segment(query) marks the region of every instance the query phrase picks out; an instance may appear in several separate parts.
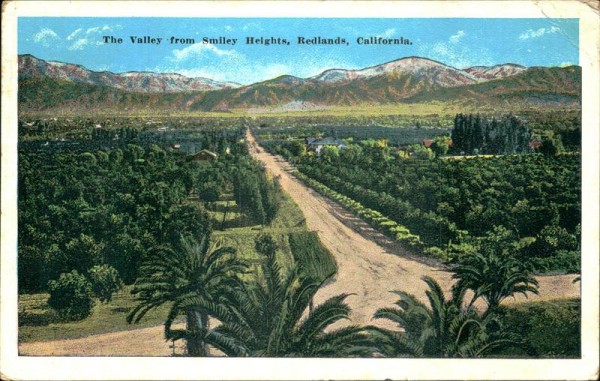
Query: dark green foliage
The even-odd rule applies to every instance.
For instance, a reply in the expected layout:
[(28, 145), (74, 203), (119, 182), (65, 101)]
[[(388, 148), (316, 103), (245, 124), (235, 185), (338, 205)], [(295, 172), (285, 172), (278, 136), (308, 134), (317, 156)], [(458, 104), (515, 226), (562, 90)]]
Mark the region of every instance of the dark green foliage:
[(175, 244), (179, 241), (179, 237), (183, 234), (192, 234), (201, 236), (209, 234), (212, 230), (208, 214), (204, 208), (191, 204), (175, 204), (169, 209), (165, 224), (163, 227), (164, 231), (163, 235), (165, 243), (170, 242), (171, 244)]
[(532, 245), (530, 249), (531, 255), (538, 257), (549, 257), (561, 250), (572, 251), (578, 250), (579, 242), (578, 237), (574, 234), (569, 233), (565, 228), (552, 224), (544, 226), (536, 237), (536, 241)]
[[(361, 328), (353, 326), (325, 331), (332, 324), (340, 320), (349, 318), (350, 309), (343, 301), (348, 295), (344, 294), (333, 297), (313, 309), (308, 307), (321, 284), (299, 274), (297, 267), (293, 267), (285, 273), (279, 265), (275, 257), (276, 248), (271, 236), (261, 234), (256, 241), (256, 248), (262, 256), (261, 268), (263, 277), (245, 285), (243, 291), (235, 293), (236, 302), (229, 305), (229, 313), (222, 316), (221, 320), (223, 324), (210, 332), (206, 338), (211, 344), (229, 356), (284, 357), (322, 357), (367, 356), (373, 352), (368, 336)], [(308, 315), (303, 317), (308, 308)]]
[[(246, 267), (244, 263), (235, 258), (235, 250), (230, 247), (223, 247), (218, 244), (210, 243), (209, 237), (205, 235), (196, 240), (188, 236), (182, 236), (180, 242), (176, 247), (160, 246), (149, 252), (140, 269), (140, 276), (134, 286), (132, 293), (138, 296), (138, 304), (127, 317), (128, 322), (139, 322), (147, 312), (164, 304), (171, 303), (170, 310), (165, 322), (165, 338), (171, 340), (183, 339), (186, 343), (187, 351), (190, 356), (207, 356), (206, 337), (209, 327), (209, 316), (221, 317), (226, 306), (231, 304), (231, 294), (240, 284), (238, 276), (244, 272)], [(186, 329), (172, 329), (175, 320), (182, 315), (186, 317)]]
[(322, 282), (331, 278), (337, 271), (337, 265), (333, 256), (324, 248), (320, 242), (316, 232), (305, 232), (301, 233), (293, 233), (288, 236), (290, 248), (293, 256), (296, 263), (299, 263), (300, 271), (302, 275), (318, 282)]
[(451, 141), (451, 138), (447, 135), (441, 135), (436, 137), (435, 137), (432, 145), (431, 146), (432, 151), (434, 152), (436, 156), (443, 156), (447, 154), (448, 152)]
[(474, 294), (469, 304), (473, 304), (477, 299), (482, 298), (486, 303), (488, 307), (488, 312), (496, 309), (505, 298), (511, 297), (518, 293), (527, 296), (527, 293), (539, 294), (537, 289), (538, 283), (533, 277), (529, 276), (522, 263), (518, 262), (515, 258), (509, 256), (492, 253), (485, 255), (478, 253), (473, 254), (473, 255), (463, 258), (453, 270), (453, 278), (458, 280), (454, 287), (458, 290), (463, 289), (468, 289), (472, 290)]
[(396, 307), (379, 309), (373, 317), (380, 319), (387, 319), (397, 324), (400, 331), (395, 331), (378, 328), (373, 328), (379, 338), (380, 352), (386, 356), (393, 357), (404, 357), (408, 356), (445, 358), (450, 357), (482, 357), (500, 348), (510, 345), (514, 342), (514, 337), (504, 331), (498, 319), (492, 314), (481, 316), (469, 305), (465, 306), (463, 302), (464, 290), (454, 293), (452, 299), (446, 300), (442, 290), (435, 280), (429, 277), (422, 278), (429, 285), (426, 293), (429, 305), (419, 302), (414, 296), (401, 291), (394, 291), (400, 297), (396, 303)]
[(95, 303), (94, 299), (94, 295), (91, 284), (85, 276), (74, 270), (69, 273), (65, 273), (61, 274), (58, 280), (50, 280), (48, 286), (50, 297), (48, 300), (48, 305), (57, 311), (61, 317), (67, 320), (80, 320), (89, 316)]
[(494, 119), (488, 120), (479, 115), (467, 115), (459, 114), (455, 116), (454, 127), (452, 134), (452, 138), (453, 150), (458, 153), (463, 152), (470, 154), (504, 154), (525, 153), (531, 151), (529, 144), (531, 137), (531, 132), (519, 119), (512, 115), (506, 116), (499, 120)]
[[(284, 149), (289, 151), (292, 156), (301, 156), (306, 149), (305, 140), (289, 140), (298, 138), (298, 136), (315, 137), (336, 135), (341, 139), (352, 139), (357, 145), (374, 138), (387, 140), (389, 145), (393, 147), (404, 146), (411, 144), (421, 144), (424, 139), (434, 139), (436, 136), (449, 133), (449, 129), (434, 127), (417, 129), (410, 127), (385, 127), (368, 125), (352, 126), (329, 125), (325, 126), (299, 127), (292, 130), (288, 127), (274, 128), (255, 130), (253, 132), (263, 147), (268, 150), (273, 150), (280, 155)], [(450, 123), (433, 116), (427, 123), (433, 126)], [(393, 126), (398, 126), (406, 121), (397, 120)], [(341, 150), (339, 154), (343, 156), (345, 150)], [(289, 122), (294, 125), (294, 120)]]
[[(369, 220), (376, 227), (388, 232), (377, 220), (386, 218), (405, 228), (409, 233), (418, 237), (427, 252), (448, 260), (456, 260), (461, 256), (471, 253), (484, 244), (478, 240), (498, 227), (510, 232), (508, 239), (516, 246), (522, 246), (526, 241), (530, 244), (529, 248), (520, 247), (512, 252), (531, 264), (538, 258), (557, 255), (560, 250), (577, 251), (579, 238), (576, 232), (581, 216), (580, 156), (576, 155), (562, 155), (549, 157), (541, 155), (519, 155), (488, 158), (484, 157), (458, 160), (414, 160), (395, 156), (390, 160), (373, 160), (373, 155), (365, 148), (333, 164), (317, 157), (306, 156), (295, 159), (300, 172), (350, 200), (358, 205), (380, 213), (378, 217)], [(561, 227), (553, 230), (544, 229), (549, 224)], [(544, 272), (554, 264), (546, 261)], [(473, 246), (465, 252), (467, 245)]]
[(581, 111), (569, 110), (558, 110), (560, 111), (538, 112), (530, 112), (522, 113), (527, 121), (528, 126), (534, 131), (539, 133), (543, 137), (550, 137), (557, 140), (557, 143), (563, 145), (566, 151), (581, 151)]
[(279, 203), (278, 194), (279, 185), (275, 180), (268, 179), (263, 168), (254, 162), (248, 159), (244, 159), (237, 162), (237, 169), (233, 177), (233, 185), (234, 197), (238, 206), (253, 222), (258, 224), (267, 225), (271, 223), (275, 217), (277, 212)]
[[(197, 199), (204, 201), (215, 201), (223, 194), (231, 191), (233, 169), (238, 156), (245, 156), (246, 152), (239, 144), (241, 130), (224, 128), (220, 130), (173, 131), (165, 135), (150, 135), (150, 141), (147, 133), (136, 133), (135, 123), (146, 124), (136, 119), (105, 118), (100, 120), (78, 119), (72, 121), (57, 119), (33, 121), (32, 125), (44, 126), (45, 139), (53, 137), (48, 143), (28, 140), (33, 136), (21, 136), (19, 155), (19, 259), (19, 287), (21, 291), (45, 290), (48, 281), (74, 269), (85, 274), (92, 266), (107, 264), (115, 268), (124, 282), (129, 285), (135, 281), (144, 253), (160, 244), (177, 244), (181, 234), (207, 234), (211, 229), (208, 214), (200, 204), (189, 202), (190, 194), (200, 195)], [(217, 147), (220, 152), (229, 148), (230, 154), (223, 153), (218, 161), (199, 163), (169, 149), (171, 141), (161, 142), (161, 137)], [(266, 214), (271, 218), (277, 210), (277, 197), (273, 195), (275, 186), (260, 184), (259, 191), (265, 194)], [(194, 123), (202, 123), (192, 119), (178, 122), (185, 128), (199, 127)], [(263, 170), (247, 159), (247, 166), (258, 172)], [(118, 140), (104, 140), (104, 134), (121, 136)], [(64, 142), (55, 138), (55, 134), (72, 138)], [(266, 177), (256, 174), (255, 178), (266, 182)], [(91, 142), (89, 136), (92, 131), (108, 131), (96, 132)], [(104, 127), (96, 129), (98, 123)], [(23, 129), (29, 128), (24, 122)]]
[(579, 251), (558, 250), (555, 254), (550, 257), (542, 258), (532, 258), (533, 268), (538, 272), (558, 271), (568, 273), (581, 273), (581, 252)]
[(555, 358), (579, 358), (581, 354), (581, 307), (579, 298), (571, 300), (559, 300), (544, 302), (535, 302), (514, 306), (500, 308), (499, 313), (504, 326), (512, 333), (522, 338), (522, 344), (519, 349), (514, 348), (500, 352), (503, 356)]
[(100, 301), (106, 303), (111, 301), (114, 293), (121, 290), (124, 286), (117, 270), (109, 265), (96, 265), (89, 270), (87, 275), (92, 287), (94, 295), (99, 298)]
[(563, 152), (564, 148), (561, 141), (557, 139), (549, 137), (544, 137), (541, 145), (539, 148), (539, 152), (545, 155), (552, 156), (556, 155)]

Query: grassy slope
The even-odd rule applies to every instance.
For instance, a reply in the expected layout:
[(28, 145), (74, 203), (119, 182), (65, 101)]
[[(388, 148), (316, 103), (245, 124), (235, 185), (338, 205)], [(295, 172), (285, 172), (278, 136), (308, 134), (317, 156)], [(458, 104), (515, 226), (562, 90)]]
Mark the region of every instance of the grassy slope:
[(19, 342), (43, 341), (84, 337), (88, 335), (132, 329), (159, 325), (163, 323), (169, 306), (162, 306), (148, 313), (144, 319), (138, 325), (131, 325), (126, 322), (127, 314), (135, 304), (134, 297), (130, 294), (131, 286), (126, 286), (122, 291), (113, 296), (113, 300), (106, 304), (97, 303), (91, 316), (83, 320), (75, 322), (60, 322), (53, 311), (47, 306), (46, 302), (49, 295), (44, 293), (40, 294), (28, 294), (19, 296)]

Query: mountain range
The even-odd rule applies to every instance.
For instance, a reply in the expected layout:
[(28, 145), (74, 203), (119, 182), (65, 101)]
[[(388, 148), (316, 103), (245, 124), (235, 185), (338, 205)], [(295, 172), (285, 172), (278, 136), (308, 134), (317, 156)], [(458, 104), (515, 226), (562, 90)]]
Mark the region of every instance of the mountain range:
[(302, 78), (286, 75), (245, 86), (231, 82), (219, 82), (204, 78), (192, 78), (174, 73), (131, 72), (119, 74), (91, 71), (79, 65), (42, 60), (30, 55), (19, 55), (19, 106), (21, 110), (36, 110), (57, 108), (110, 109), (136, 109), (145, 108), (173, 110), (223, 111), (261, 107), (279, 107), (288, 105), (313, 105), (320, 108), (337, 105), (378, 104), (442, 101), (495, 104), (508, 101), (525, 104), (579, 106), (581, 95), (581, 69), (577, 66), (564, 67), (526, 67), (510, 63), (492, 66), (480, 66), (458, 69), (427, 58), (409, 57), (358, 70), (330, 69), (312, 77)]
[(46, 61), (27, 54), (19, 56), (18, 65), (20, 78), (36, 78), (45, 77), (79, 83), (110, 87), (121, 90), (137, 92), (175, 92), (215, 90), (240, 86), (240, 84), (229, 82), (218, 82), (211, 79), (198, 77), (192, 78), (175, 73), (129, 72), (118, 74), (106, 71), (98, 72), (89, 70), (79, 65), (54, 61)]

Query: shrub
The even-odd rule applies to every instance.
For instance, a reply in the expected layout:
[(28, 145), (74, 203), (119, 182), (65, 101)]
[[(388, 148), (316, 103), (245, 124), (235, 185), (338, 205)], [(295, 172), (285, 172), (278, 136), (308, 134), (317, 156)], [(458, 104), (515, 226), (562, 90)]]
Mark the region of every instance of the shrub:
[[(501, 307), (500, 312), (505, 327), (518, 336), (522, 337), (524, 345), (522, 349), (528, 356), (537, 357), (564, 358), (577, 358), (581, 356), (581, 333), (580, 329), (581, 319), (580, 299), (569, 299), (544, 302), (533, 302), (515, 306)], [(504, 353), (510, 355), (521, 355), (520, 351)]]
[(48, 282), (50, 296), (48, 300), (48, 305), (59, 313), (60, 317), (68, 320), (82, 320), (90, 315), (95, 302), (91, 284), (84, 275), (79, 274), (75, 269), (69, 273), (62, 273), (58, 280), (52, 280)]
[(104, 265), (97, 265), (93, 267), (88, 271), (88, 275), (92, 288), (93, 292), (100, 300), (102, 302), (106, 303), (112, 300), (112, 295), (123, 288), (123, 283), (117, 270), (111, 266), (106, 264)]
[(289, 236), (289, 243), (295, 262), (298, 263), (302, 274), (318, 282), (322, 282), (336, 274), (337, 270), (337, 264), (334, 258), (322, 245), (316, 232), (303, 232), (301, 233), (291, 233)]

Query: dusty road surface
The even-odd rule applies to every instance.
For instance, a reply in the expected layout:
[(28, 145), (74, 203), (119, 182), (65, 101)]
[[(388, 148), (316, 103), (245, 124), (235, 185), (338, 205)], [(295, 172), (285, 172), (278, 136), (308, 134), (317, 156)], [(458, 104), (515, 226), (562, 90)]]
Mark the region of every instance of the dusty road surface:
[(164, 340), (164, 326), (145, 328), (88, 336), (84, 338), (41, 342), (25, 343), (19, 345), (19, 355), (24, 356), (165, 356), (182, 355), (184, 350), (182, 341), (177, 342), (174, 350), (170, 347), (173, 343)]
[[(251, 155), (265, 165), (268, 171), (278, 178), (282, 187), (298, 205), (304, 214), (309, 229), (317, 231), (323, 244), (335, 256), (339, 269), (334, 281), (323, 288), (317, 295), (317, 303), (340, 293), (353, 293), (347, 300), (352, 310), (351, 318), (354, 324), (371, 324), (382, 325), (383, 321), (374, 321), (370, 318), (378, 308), (391, 306), (397, 299), (389, 290), (401, 290), (416, 295), (421, 301), (426, 301), (425, 293), (426, 285), (421, 279), (425, 275), (433, 277), (448, 293), (453, 283), (450, 273), (444, 270), (443, 265), (434, 261), (415, 257), (381, 234), (375, 231), (362, 221), (346, 211), (338, 204), (324, 197), (304, 185), (290, 174), (290, 167), (285, 161), (264, 151), (256, 142), (252, 134), (246, 133)], [(545, 300), (558, 298), (579, 296), (579, 283), (573, 284), (574, 275), (538, 276), (540, 296), (530, 295), (529, 300)], [(524, 296), (518, 295), (514, 301), (525, 301)]]
[[(339, 269), (334, 280), (319, 291), (315, 303), (320, 303), (330, 297), (343, 293), (351, 293), (347, 300), (352, 310), (351, 323), (360, 325), (369, 324), (391, 327), (384, 322), (370, 319), (378, 308), (391, 306), (397, 299), (389, 290), (401, 290), (411, 293), (425, 302), (425, 284), (420, 278), (426, 274), (437, 280), (448, 293), (452, 284), (451, 274), (444, 270), (442, 263), (413, 256), (384, 236), (370, 228), (367, 224), (346, 211), (338, 204), (320, 195), (297, 180), (289, 172), (289, 165), (279, 158), (267, 153), (257, 145), (253, 137), (249, 133), (247, 137), (251, 154), (265, 165), (268, 171), (279, 178), (282, 187), (298, 205), (304, 214), (309, 229), (317, 231), (322, 242), (335, 256)], [(20, 344), (19, 349), (21, 355), (127, 356), (172, 356), (171, 343), (163, 340), (163, 326), (95, 335), (79, 339)], [(530, 295), (529, 300), (543, 300), (579, 296), (579, 283), (573, 284), (574, 275), (538, 276), (540, 296)], [(184, 351), (180, 342), (174, 352), (179, 355)], [(514, 301), (526, 301), (522, 295), (518, 295)]]

